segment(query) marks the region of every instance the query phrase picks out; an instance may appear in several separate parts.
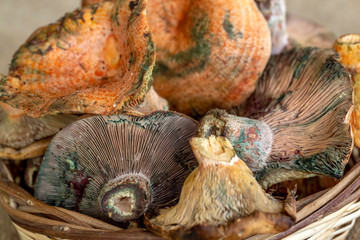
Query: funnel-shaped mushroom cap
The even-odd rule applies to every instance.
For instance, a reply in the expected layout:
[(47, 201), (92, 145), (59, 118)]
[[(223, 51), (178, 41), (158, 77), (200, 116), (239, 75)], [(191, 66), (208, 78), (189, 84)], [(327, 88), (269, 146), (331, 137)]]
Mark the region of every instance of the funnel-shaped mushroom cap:
[(210, 139), (202, 138), (195, 138), (191, 139), (190, 144), (199, 163), (199, 165), (187, 178), (182, 189), (179, 202), (176, 206), (172, 207), (150, 221), (150, 228), (158, 233), (168, 233), (181, 228), (189, 229), (194, 226), (199, 225), (217, 225), (226, 224), (231, 221), (240, 217), (248, 216), (256, 211), (270, 213), (278, 213), (285, 212), (283, 202), (280, 201), (265, 193), (254, 177), (253, 174), (243, 161), (239, 159), (233, 149), (231, 144), (226, 138), (210, 136)]
[(334, 52), (330, 50), (320, 50), (312, 48), (295, 49), (273, 57), (264, 72), (254, 93), (244, 104), (233, 112), (241, 118), (219, 110), (212, 111), (202, 120), (199, 130), (199, 136), (204, 137), (214, 134), (227, 137), (232, 143), (239, 157), (246, 162), (264, 187), (277, 182), (319, 174), (327, 175), (332, 177), (341, 178), (352, 149), (352, 138), (350, 130), (350, 126), (347, 122), (347, 115), (352, 105), (352, 89), (348, 73), (334, 57)]
[(197, 123), (189, 117), (171, 112), (156, 112), (143, 117), (126, 115), (96, 116), (78, 121), (58, 133), (52, 141), (45, 155), (39, 174), (35, 192), (37, 198), (49, 204), (63, 207), (81, 212), (99, 218), (110, 218), (116, 221), (125, 221), (138, 218), (146, 211), (164, 205), (174, 204), (180, 194), (182, 184), (187, 176), (197, 165), (189, 144), (189, 139), (196, 133)]
[(193, 115), (203, 115), (209, 110), (215, 107), (228, 108), (241, 103), (251, 94), (255, 87), (258, 77), (264, 69), (270, 55), (271, 47), (270, 33), (266, 22), (253, 0), (231, 1), (215, 0), (211, 1), (205, 0), (192, 1), (188, 0), (153, 0), (148, 3), (147, 18), (151, 27), (156, 45), (156, 66), (154, 72), (154, 88), (160, 95), (168, 100), (171, 109)]
[(345, 35), (337, 39), (334, 45), (334, 49), (339, 53), (340, 57), (340, 62), (351, 74), (354, 92), (354, 110), (351, 117), (351, 122), (354, 139), (354, 142), (357, 147), (360, 147), (360, 34), (348, 34), (350, 35)]
[(15, 54), (10, 66), (9, 75), (0, 77), (0, 99), (15, 107), (23, 110), (29, 115), (35, 117), (57, 113), (85, 113), (108, 114), (134, 106), (143, 100), (151, 83), (151, 74), (155, 59), (153, 42), (146, 19), (145, 8), (146, 1), (117, 0), (113, 2), (105, 2), (98, 5), (93, 5), (67, 14), (57, 22), (41, 28), (34, 32)]
[(50, 137), (54, 135), (63, 128), (75, 120), (78, 116), (74, 115), (65, 115), (47, 116), (40, 118), (32, 118), (26, 115), (23, 110), (16, 109), (7, 104), (0, 102), (0, 158), (17, 159), (33, 158), (34, 157), (40, 156), (45, 152), (46, 148), (50, 141)]

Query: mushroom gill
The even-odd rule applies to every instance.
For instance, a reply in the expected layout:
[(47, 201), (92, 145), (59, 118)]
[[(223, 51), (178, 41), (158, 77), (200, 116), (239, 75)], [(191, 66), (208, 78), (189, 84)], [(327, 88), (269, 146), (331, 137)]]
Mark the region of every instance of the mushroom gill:
[(141, 216), (144, 212), (153, 210), (159, 207), (175, 204), (181, 191), (181, 187), (186, 177), (197, 165), (188, 141), (196, 133), (197, 123), (187, 116), (170, 112), (156, 112), (142, 117), (126, 115), (98, 116), (88, 118), (75, 122), (57, 134), (52, 141), (45, 155), (38, 177), (34, 196), (50, 205), (54, 205), (81, 212), (100, 219), (110, 219), (121, 222), (136, 219)]
[(115, 0), (85, 7), (67, 14), (55, 23), (38, 29), (29, 38), (15, 53), (10, 66), (8, 76), (0, 76), (0, 100), (23, 110), (31, 117), (40, 117), (48, 114), (67, 113), (84, 113), (109, 114), (124, 110), (130, 107), (134, 107), (143, 101), (152, 81), (151, 75), (155, 59), (154, 45), (152, 41), (152, 36), (146, 20), (146, 1)]
[[(253, 223), (249, 225), (257, 224), (249, 219), (260, 213), (264, 215), (256, 220), (262, 221), (261, 219), (267, 214), (273, 214), (274, 218), (281, 218), (281, 213), (285, 213), (284, 207), (284, 203), (265, 193), (254, 177), (252, 172), (240, 158), (236, 155), (230, 142), (225, 137), (220, 137), (210, 136), (209, 139), (205, 138), (191, 138), (190, 143), (199, 165), (187, 178), (183, 186), (178, 204), (168, 209), (163, 210), (159, 215), (151, 219), (146, 222), (147, 227), (152, 231), (164, 237), (174, 239), (187, 239), (185, 236), (189, 233), (195, 239), (200, 238), (196, 234), (200, 234), (205, 239), (218, 239), (216, 236), (221, 232), (222, 237), (229, 237), (228, 234), (233, 234), (241, 239), (247, 236), (243, 236), (241, 231), (248, 221)], [(231, 233), (226, 231), (222, 231), (223, 227), (236, 220), (240, 221), (240, 225), (234, 224), (239, 229)], [(188, 230), (196, 228), (196, 226), (208, 226), (203, 227), (204, 231), (191, 231), (191, 234)], [(293, 222), (290, 217), (284, 215), (288, 222), (285, 224), (288, 228)], [(212, 226), (219, 231), (212, 235), (214, 230), (208, 232), (209, 236), (205, 233)], [(260, 233), (264, 230), (258, 228), (250, 234)], [(253, 214), (250, 218), (244, 218)]]
[(233, 116), (221, 110), (213, 110), (201, 121), (198, 133), (198, 137), (206, 137), (213, 134), (227, 137), (232, 143), (237, 154), (250, 168), (255, 174), (262, 186), (266, 188), (271, 185), (282, 181), (313, 176), (319, 174), (337, 178), (341, 178), (351, 153), (352, 147), (352, 138), (348, 121), (348, 114), (352, 106), (352, 89), (348, 73), (335, 58), (333, 50), (321, 50), (312, 48), (294, 49), (276, 56), (273, 56), (259, 81), (258, 87), (249, 99), (241, 106), (232, 110)]

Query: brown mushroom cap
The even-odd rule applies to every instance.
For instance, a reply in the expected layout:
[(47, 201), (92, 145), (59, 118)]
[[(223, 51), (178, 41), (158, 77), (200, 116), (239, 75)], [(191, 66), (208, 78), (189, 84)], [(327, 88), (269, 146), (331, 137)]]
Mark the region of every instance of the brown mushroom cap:
[(169, 101), (170, 108), (191, 115), (203, 115), (209, 110), (215, 107), (228, 108), (241, 103), (249, 96), (254, 89), (258, 78), (263, 70), (270, 55), (271, 47), (270, 33), (264, 18), (252, 0), (234, 1), (228, 1), (216, 0), (212, 1), (202, 0), (195, 1), (171, 0), (153, 0), (148, 2), (148, 20), (151, 27), (156, 45), (156, 66), (154, 72), (154, 81), (153, 85), (158, 94)]
[(352, 151), (352, 138), (347, 117), (352, 105), (352, 89), (348, 73), (335, 58), (333, 50), (321, 50), (314, 48), (294, 49), (277, 56), (273, 56), (259, 81), (258, 86), (253, 94), (243, 105), (232, 111), (235, 115), (231, 115), (223, 111), (212, 111), (201, 121), (198, 136), (205, 137), (214, 134), (227, 137), (232, 143), (239, 157), (246, 162), (264, 188), (281, 181), (313, 176), (314, 174), (327, 175), (332, 177), (341, 178), (345, 167)]
[(165, 206), (175, 204), (181, 191), (181, 187), (186, 177), (197, 165), (188, 141), (196, 133), (197, 123), (190, 118), (181, 114), (169, 112), (155, 112), (149, 115), (142, 117), (126, 115), (96, 116), (77, 121), (60, 132), (54, 137), (45, 155), (39, 174), (35, 190), (35, 197), (51, 205), (59, 206), (84, 213), (91, 216), (103, 219), (111, 219), (122, 222), (140, 217), (144, 212), (153, 210), (160, 206)]
[(41, 28), (34, 32), (15, 54), (11, 63), (8, 76), (2, 76), (0, 83), (0, 100), (23, 110), (32, 117), (39, 117), (47, 114), (66, 113), (85, 113), (108, 114), (135, 106), (143, 100), (150, 86), (151, 80), (151, 75), (155, 59), (152, 38), (146, 19), (145, 9), (146, 1), (116, 0), (86, 7), (67, 14), (57, 22)]
[(19, 160), (41, 156), (44, 154), (47, 147), (50, 142), (52, 136), (54, 135), (63, 128), (75, 120), (79, 116), (73, 115), (65, 115), (47, 116), (40, 118), (32, 118), (26, 115), (23, 110), (16, 109), (7, 104), (0, 102), (0, 158), (7, 159), (12, 159)]
[[(210, 139), (202, 138), (193, 138), (190, 142), (195, 155), (200, 165), (187, 177), (182, 189), (179, 202), (176, 206), (170, 208), (162, 211), (160, 215), (148, 221), (147, 226), (156, 233), (168, 238), (177, 238), (181, 240), (182, 236), (175, 237), (177, 233), (186, 235), (186, 232), (196, 226), (213, 226), (226, 225), (230, 222), (239, 218), (248, 216), (256, 212), (269, 213), (275, 214), (285, 212), (283, 202), (280, 201), (265, 193), (254, 177), (252, 173), (245, 163), (239, 159), (233, 149), (231, 144), (226, 138), (210, 136)], [(227, 236), (228, 232), (223, 232), (223, 236)], [(241, 231), (237, 235), (241, 238)], [(238, 227), (241, 229), (241, 222)], [(290, 218), (286, 219), (291, 222)]]

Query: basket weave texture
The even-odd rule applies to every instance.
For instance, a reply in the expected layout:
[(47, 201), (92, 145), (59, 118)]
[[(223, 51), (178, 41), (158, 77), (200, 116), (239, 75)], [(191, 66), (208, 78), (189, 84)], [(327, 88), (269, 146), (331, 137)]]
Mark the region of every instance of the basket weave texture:
[[(36, 240), (55, 239), (157, 239), (162, 239), (144, 229), (131, 229), (123, 230), (117, 227), (82, 214), (57, 207), (49, 206), (33, 197), (32, 195), (13, 182), (9, 174), (5, 179), (2, 175), (0, 182), (0, 204), (9, 215), (19, 233), (20, 238), (26, 240), (32, 239)], [(342, 180), (332, 188), (324, 190), (297, 201), (297, 223), (287, 231), (274, 235), (258, 235), (248, 238), (252, 240), (277, 239), (297, 240), (306, 239), (332, 239), (336, 240), (345, 239), (353, 226), (356, 220), (360, 215), (360, 174), (360, 163), (354, 165)], [(1, 169), (6, 165), (0, 164)]]

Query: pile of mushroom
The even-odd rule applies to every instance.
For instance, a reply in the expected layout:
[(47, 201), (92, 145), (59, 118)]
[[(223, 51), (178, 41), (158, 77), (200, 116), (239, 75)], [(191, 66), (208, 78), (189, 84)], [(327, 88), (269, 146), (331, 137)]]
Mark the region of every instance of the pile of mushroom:
[[(18, 159), (30, 158), (33, 165), (27, 167), (30, 176), (35, 172), (44, 153), (38, 179), (26, 179), (29, 186), (35, 186), (35, 196), (47, 204), (81, 212), (126, 228), (129, 222), (145, 223), (150, 231), (170, 239), (205, 238), (211, 239), (230, 238), (242, 239), (257, 233), (273, 233), (286, 230), (296, 221), (295, 192), (289, 189), (287, 199), (279, 199), (263, 190), (275, 184), (289, 180), (320, 175), (341, 178), (353, 147), (353, 134), (358, 138), (357, 112), (352, 113), (352, 87), (347, 68), (354, 72), (355, 87), (360, 70), (343, 54), (341, 60), (345, 67), (341, 65), (331, 49), (297, 48), (289, 50), (294, 44), (286, 29), (285, 2), (280, 0), (199, 1), (159, 0), (83, 0), (81, 8), (66, 15), (55, 23), (36, 30), (14, 55), (7, 77), (0, 75), (0, 157)], [(341, 53), (348, 40), (345, 36), (335, 48)], [(200, 118), (200, 125), (190, 117)]]
[(253, 171), (263, 187), (266, 188), (276, 183), (297, 178), (303, 178), (318, 175), (326, 175), (337, 178), (341, 178), (351, 153), (353, 144), (350, 126), (347, 117), (351, 114), (352, 100), (352, 88), (348, 73), (344, 67), (336, 60), (333, 51), (310, 48), (294, 49), (272, 57), (251, 97), (242, 105), (232, 110), (233, 115), (221, 110), (210, 111), (201, 121), (198, 136), (203, 137), (214, 135), (227, 137), (232, 143), (237, 154), (249, 167)]

